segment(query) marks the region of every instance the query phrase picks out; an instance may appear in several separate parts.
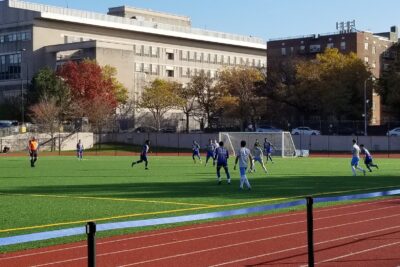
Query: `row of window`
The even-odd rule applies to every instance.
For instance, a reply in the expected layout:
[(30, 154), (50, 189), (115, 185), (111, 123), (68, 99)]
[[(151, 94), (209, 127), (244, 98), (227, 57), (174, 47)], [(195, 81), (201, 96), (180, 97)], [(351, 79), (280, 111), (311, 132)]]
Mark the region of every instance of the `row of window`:
[[(195, 62), (215, 64), (238, 65), (245, 65), (257, 67), (265, 67), (265, 65), (261, 59), (254, 59), (232, 56), (224, 55), (194, 51), (188, 51), (173, 49), (163, 49), (159, 47), (155, 47), (142, 45), (135, 45), (135, 54), (139, 56), (144, 56), (160, 58), (164, 58), (170, 60), (174, 60), (177, 58), (182, 61), (190, 61)], [(163, 53), (160, 51), (165, 51), (165, 56), (161, 56)]]
[(21, 69), (21, 54), (19, 53), (15, 53), (17, 54), (0, 55), (0, 80), (20, 79)]
[[(225, 55), (210, 53), (206, 53), (198, 51), (188, 51), (169, 48), (164, 48), (146, 45), (134, 45), (134, 51), (135, 55), (149, 57), (165, 59), (170, 60), (174, 60), (178, 59), (182, 61), (189, 61), (196, 62), (213, 64), (236, 65), (244, 65), (258, 67), (265, 67), (265, 63), (260, 59), (255, 59)], [(68, 43), (88, 41), (93, 39), (87, 37), (73, 36), (69, 36), (65, 35), (64, 38), (64, 43)]]
[(19, 41), (31, 40), (31, 33), (28, 31), (25, 31), (21, 32), (16, 32), (12, 33), (0, 34), (0, 43), (14, 42)]
[[(312, 53), (317, 53), (322, 51), (321, 49), (321, 45), (319, 44), (314, 44), (309, 46), (309, 52)], [(288, 52), (288, 48), (286, 47), (282, 47), (281, 50), (281, 54), (282, 56), (286, 56), (289, 52), (290, 51), (290, 55), (294, 53), (294, 47), (290, 47), (290, 50)], [(299, 49), (299, 53), (306, 53), (306, 46), (304, 45), (300, 45)], [(340, 44), (340, 50), (346, 50), (346, 42), (344, 41), (343, 40)], [(328, 43), (326, 47), (327, 48), (334, 48), (334, 43)]]
[(159, 65), (153, 64), (135, 63), (135, 71), (153, 75), (161, 75), (163, 70), (161, 69), (165, 69), (165, 74), (162, 76), (171, 77), (176, 77), (189, 78), (199, 74), (203, 71), (204, 72), (210, 77), (212, 78), (216, 77), (218, 72), (215, 70), (206, 70), (202, 69), (185, 67), (181, 67), (175, 68), (170, 66), (166, 66), (163, 68)]

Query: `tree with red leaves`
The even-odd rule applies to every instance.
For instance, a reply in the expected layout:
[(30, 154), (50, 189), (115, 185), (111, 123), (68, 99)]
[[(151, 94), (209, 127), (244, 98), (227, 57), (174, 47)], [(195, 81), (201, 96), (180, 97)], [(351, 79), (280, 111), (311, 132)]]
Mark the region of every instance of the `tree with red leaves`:
[(110, 117), (115, 114), (115, 109), (122, 100), (128, 97), (121, 97), (121, 94), (127, 95), (127, 91), (120, 84), (116, 84), (114, 77), (115, 73), (110, 73), (109, 68), (102, 68), (96, 61), (90, 60), (85, 60), (81, 62), (70, 61), (63, 65), (56, 73), (61, 76), (70, 89), (72, 101), (76, 113), (80, 116), (84, 116), (88, 117), (90, 122), (100, 131)]

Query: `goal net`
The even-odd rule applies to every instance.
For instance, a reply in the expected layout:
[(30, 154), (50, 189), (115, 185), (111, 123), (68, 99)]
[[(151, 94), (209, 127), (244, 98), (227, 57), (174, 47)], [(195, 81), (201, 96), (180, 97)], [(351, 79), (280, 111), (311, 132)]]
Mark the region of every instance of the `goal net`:
[(288, 132), (276, 132), (272, 133), (264, 132), (219, 132), (219, 140), (224, 142), (224, 145), (228, 150), (230, 154), (236, 156), (236, 153), (240, 147), (240, 142), (245, 139), (248, 148), (252, 149), (257, 140), (263, 149), (263, 147), (265, 138), (273, 145), (272, 154), (273, 155), (285, 157), (296, 157), (296, 150), (291, 134)]

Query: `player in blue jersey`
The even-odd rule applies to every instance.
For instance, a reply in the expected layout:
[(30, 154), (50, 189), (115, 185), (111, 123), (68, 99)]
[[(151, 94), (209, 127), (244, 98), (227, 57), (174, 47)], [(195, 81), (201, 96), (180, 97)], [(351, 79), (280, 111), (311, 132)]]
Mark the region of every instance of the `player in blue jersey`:
[(266, 157), (266, 162), (267, 164), (269, 158), (271, 162), (274, 163), (271, 156), (273, 149), (274, 149), (276, 148), (272, 145), (273, 144), (266, 139), (268, 138), (265, 138), (264, 143), (264, 153)]
[(356, 169), (362, 172), (363, 172), (364, 177), (366, 175), (366, 171), (360, 167), (358, 165), (360, 158), (360, 150), (361, 152), (359, 145), (358, 147), (357, 142), (354, 138), (352, 141), (353, 144), (352, 149), (352, 154), (351, 167), (353, 174), (353, 176), (356, 176)]
[(209, 138), (209, 143), (206, 147), (206, 159), (205, 166), (207, 166), (207, 164), (210, 158), (214, 158), (215, 152), (215, 146), (212, 140), (210, 139)]
[(369, 171), (369, 172), (373, 172), (372, 171), (371, 167), (376, 167), (374, 168), (379, 169), (377, 164), (374, 164), (373, 161), (372, 156), (368, 150), (367, 150), (363, 144), (360, 145), (361, 152), (365, 154), (364, 162)]
[(228, 164), (229, 154), (228, 150), (225, 148), (224, 149), (224, 144), (221, 140), (221, 142), (219, 142), (219, 147), (215, 149), (214, 164), (215, 166), (215, 161), (217, 162), (217, 166), (216, 168), (218, 184), (221, 184), (221, 180), (220, 171), (221, 168), (224, 168), (225, 174), (226, 172), (227, 180), (228, 184), (232, 183), (231, 182), (230, 176), (228, 168)]
[(193, 154), (192, 152), (192, 158), (195, 164), (196, 162), (195, 156), (196, 157), (197, 157), (200, 162), (201, 163), (202, 163), (200, 155), (200, 145), (196, 142), (198, 141), (193, 141), (192, 150)]
[(148, 170), (148, 160), (147, 155), (149, 151), (150, 140), (146, 140), (142, 148), (140, 156), (140, 160), (132, 162), (131, 166), (133, 167), (136, 164), (140, 163), (145, 162), (145, 170)]
[(81, 160), (83, 159), (83, 152), (84, 148), (82, 142), (81, 144), (81, 140), (79, 140), (76, 146), (77, 156), (78, 159)]

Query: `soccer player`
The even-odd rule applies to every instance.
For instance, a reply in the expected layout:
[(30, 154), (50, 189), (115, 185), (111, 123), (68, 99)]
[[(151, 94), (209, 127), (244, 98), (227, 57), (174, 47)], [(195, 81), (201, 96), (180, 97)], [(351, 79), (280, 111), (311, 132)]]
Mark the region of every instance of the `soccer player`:
[(374, 164), (372, 158), (371, 154), (370, 153), (365, 147), (362, 143), (360, 146), (361, 152), (365, 154), (364, 162), (369, 171), (369, 172), (373, 172), (372, 171), (370, 167), (376, 167), (374, 168), (379, 169), (377, 164)]
[(143, 146), (142, 145), (142, 150), (140, 156), (140, 160), (136, 161), (137, 162), (132, 162), (131, 166), (133, 167), (136, 164), (143, 162), (145, 162), (145, 170), (148, 170), (148, 160), (147, 155), (149, 150), (150, 140), (146, 140)]
[(76, 147), (77, 153), (77, 158), (80, 160), (84, 159), (83, 158), (83, 152), (84, 148), (82, 142), (81, 144), (81, 140), (79, 140)]
[(219, 146), (218, 142), (215, 138), (214, 143), (214, 149), (218, 148)]
[(366, 175), (366, 171), (362, 168), (358, 166), (359, 161), (360, 159), (359, 154), (360, 156), (360, 148), (357, 144), (357, 142), (354, 138), (352, 141), (353, 144), (352, 149), (352, 155), (351, 166), (353, 174), (353, 176), (356, 176), (356, 169), (362, 172), (363, 172), (364, 176)]
[(213, 142), (210, 138), (209, 141), (209, 143), (206, 148), (206, 159), (205, 166), (207, 166), (207, 164), (210, 158), (214, 158), (215, 152), (215, 147)]
[(217, 168), (216, 166), (217, 177), (218, 183), (220, 186), (221, 182), (220, 171), (221, 167), (224, 168), (225, 174), (226, 172), (227, 180), (228, 184), (232, 183), (231, 182), (230, 176), (227, 164), (228, 164), (229, 154), (228, 150), (224, 148), (224, 144), (221, 140), (221, 142), (219, 142), (219, 146), (215, 151), (215, 155), (213, 159), (215, 165), (215, 161), (217, 161)]
[(253, 159), (249, 149), (247, 148), (246, 147), (246, 141), (242, 140), (241, 143), (241, 147), (238, 152), (237, 155), (235, 162), (234, 170), (236, 170), (237, 163), (239, 162), (240, 176), (241, 176), (240, 183), (240, 189), (243, 189), (243, 185), (246, 184), (248, 190), (251, 190), (251, 186), (247, 178), (246, 174), (246, 170), (248, 166), (249, 158), (250, 160), (250, 165), (251, 163), (250, 169), (253, 169)]
[(255, 162), (259, 162), (260, 163), (262, 167), (265, 172), (266, 173), (267, 173), (267, 169), (266, 168), (263, 161), (263, 152), (261, 148), (259, 143), (257, 141), (254, 145), (253, 151), (254, 160), (253, 165), (253, 169), (250, 170), (250, 172), (255, 172)]
[(196, 163), (196, 161), (195, 157), (197, 157), (200, 162), (201, 163), (202, 163), (200, 155), (200, 145), (196, 142), (198, 141), (193, 141), (192, 150), (193, 151), (192, 158), (194, 163)]
[(266, 139), (268, 138), (265, 138), (264, 143), (264, 151), (266, 158), (266, 162), (267, 164), (269, 158), (271, 162), (274, 163), (271, 156), (273, 149), (274, 149), (276, 148), (272, 145), (273, 144)]
[(35, 138), (34, 135), (28, 142), (28, 148), (30, 156), (30, 159), (31, 167), (35, 167), (35, 162), (37, 161), (38, 155), (38, 146), (39, 146), (38, 142)]

